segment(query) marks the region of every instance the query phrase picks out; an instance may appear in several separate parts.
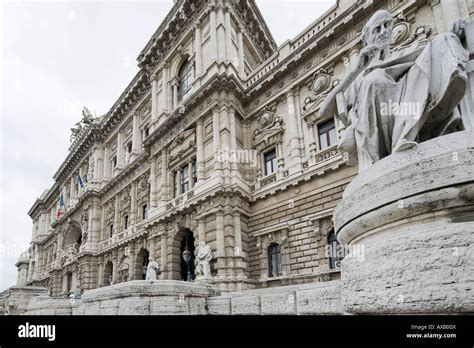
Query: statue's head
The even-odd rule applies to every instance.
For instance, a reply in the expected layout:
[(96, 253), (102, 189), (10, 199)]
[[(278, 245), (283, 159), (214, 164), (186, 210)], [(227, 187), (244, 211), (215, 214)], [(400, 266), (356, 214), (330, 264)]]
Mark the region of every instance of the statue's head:
[(385, 48), (389, 46), (392, 39), (393, 17), (388, 11), (384, 10), (379, 10), (371, 17), (364, 27), (362, 33), (362, 39), (365, 46), (372, 45), (376, 45)]
[(199, 245), (201, 246), (199, 247), (204, 247), (205, 246), (205, 242), (204, 241), (200, 241)]

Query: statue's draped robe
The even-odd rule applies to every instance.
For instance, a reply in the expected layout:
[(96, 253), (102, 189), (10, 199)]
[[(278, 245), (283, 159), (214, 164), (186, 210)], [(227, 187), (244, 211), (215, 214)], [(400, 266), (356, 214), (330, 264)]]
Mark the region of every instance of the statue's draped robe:
[[(343, 93), (349, 112), (348, 128), (341, 138), (339, 148), (345, 155), (350, 165), (359, 162), (359, 170), (363, 169), (392, 153), (401, 142), (408, 141), (423, 140), (444, 134), (455, 121), (449, 111), (446, 115), (438, 109), (452, 110), (462, 97), (464, 90), (458, 86), (449, 86), (454, 91), (448, 91), (451, 95), (449, 105), (439, 105), (440, 99), (444, 95), (454, 71), (463, 71), (458, 67), (468, 60), (467, 52), (453, 33), (440, 35), (424, 47), (419, 48), (414, 45), (391, 54), (389, 58), (366, 68)], [(390, 106), (400, 105), (405, 111), (398, 114), (391, 112)]]

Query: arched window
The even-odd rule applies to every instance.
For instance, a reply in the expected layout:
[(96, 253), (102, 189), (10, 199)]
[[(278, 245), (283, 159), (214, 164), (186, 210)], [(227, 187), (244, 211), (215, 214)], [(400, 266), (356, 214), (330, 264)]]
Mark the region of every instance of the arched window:
[(190, 89), (193, 77), (193, 66), (192, 62), (188, 61), (184, 62), (179, 71), (179, 82), (177, 94), (177, 101), (181, 101), (183, 97), (189, 89)]
[(269, 277), (274, 277), (282, 275), (282, 265), (281, 250), (279, 245), (275, 243), (274, 243), (269, 246), (268, 253), (268, 263)]
[(330, 231), (332, 232), (328, 235), (329, 257), (329, 263), (330, 269), (332, 269), (340, 267), (340, 261), (344, 258), (345, 254), (345, 250), (342, 247), (337, 240), (336, 235), (334, 231)]

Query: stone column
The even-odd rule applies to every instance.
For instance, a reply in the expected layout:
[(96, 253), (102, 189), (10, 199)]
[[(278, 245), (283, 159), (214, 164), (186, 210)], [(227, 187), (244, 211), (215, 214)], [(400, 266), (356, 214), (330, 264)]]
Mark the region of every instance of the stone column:
[(104, 147), (98, 145), (95, 150), (94, 153), (94, 169), (92, 175), (93, 173), (93, 181), (96, 181), (101, 180), (104, 175)]
[(196, 126), (196, 140), (197, 148), (196, 152), (197, 152), (196, 156), (197, 172), (197, 178), (198, 182), (204, 178), (204, 139), (203, 122), (201, 118), (197, 121)]
[(178, 182), (173, 182), (173, 193), (174, 191), (174, 187), (176, 187), (176, 184), (178, 188), (176, 196), (172, 198), (175, 198), (182, 194), (183, 193), (181, 189), (181, 172), (178, 168), (176, 177), (174, 179)]
[(154, 124), (158, 119), (159, 114), (158, 95), (158, 79), (156, 74), (153, 74), (151, 78), (152, 78), (151, 83), (152, 86), (151, 97), (152, 102), (151, 107), (152, 114), (151, 117), (151, 124), (154, 125)]
[(118, 232), (119, 231), (120, 221), (119, 200), (120, 202), (119, 197), (120, 196), (116, 195), (115, 199), (115, 203), (114, 222), (114, 232)]
[(169, 103), (169, 94), (168, 90), (169, 76), (169, 68), (167, 63), (162, 64), (162, 88), (161, 97), (162, 99), (160, 103), (159, 101), (159, 115), (161, 115), (161, 113), (166, 112), (171, 109)]
[(199, 242), (204, 241), (205, 243), (205, 218), (200, 218), (198, 222), (198, 236)]
[(136, 155), (140, 152), (141, 148), (140, 139), (140, 132), (139, 125), (140, 119), (139, 115), (136, 111), (133, 115), (133, 120), (132, 141), (132, 155)]
[(222, 211), (218, 211), (216, 214), (216, 256), (218, 260), (219, 269), (218, 270), (219, 275), (225, 275), (225, 250), (224, 227), (224, 215)]
[(178, 84), (177, 79), (173, 79), (172, 83), (173, 91), (173, 105), (171, 109), (172, 110), (176, 109), (178, 105)]
[(357, 62), (359, 56), (360, 50), (359, 46), (355, 46), (350, 50), (349, 55), (349, 70), (351, 70), (355, 69), (355, 64), (356, 66)]
[(169, 188), (168, 183), (168, 162), (167, 149), (163, 148), (161, 152), (161, 159), (162, 157), (161, 164), (161, 200), (162, 204), (165, 204), (168, 200), (168, 192)]
[(111, 167), (110, 159), (109, 148), (106, 144), (104, 147), (104, 157), (103, 172), (103, 176), (104, 178), (108, 178), (110, 175), (110, 165)]
[(135, 253), (133, 244), (130, 248), (129, 257), (128, 255), (129, 261), (129, 268), (128, 281), (130, 281), (134, 280), (135, 266), (135, 258), (136, 256)]
[(71, 200), (75, 198), (76, 197), (75, 184), (75, 175), (73, 174), (70, 179), (70, 194)]
[(116, 253), (114, 253), (114, 255), (112, 257), (112, 263), (113, 267), (112, 274), (112, 284), (115, 284), (117, 280), (117, 276), (118, 272), (117, 267), (118, 269), (118, 258)]
[(157, 205), (157, 189), (156, 162), (156, 158), (151, 158), (150, 169), (150, 175), (149, 179), (150, 185), (150, 208), (155, 208)]
[[(299, 169), (300, 161), (300, 141), (298, 131), (295, 107), (295, 103), (294, 90), (289, 90), (286, 95), (287, 107), (287, 115), (285, 124), (286, 128), (286, 149), (285, 153), (289, 154), (287, 167), (291, 175)], [(281, 157), (282, 152), (280, 152)]]
[(304, 150), (303, 123), (302, 125), (303, 120), (300, 113), (300, 87), (296, 86), (295, 89), (295, 100), (296, 106), (295, 111), (295, 118), (297, 129), (298, 136), (299, 154), (300, 158), (304, 157)]
[[(213, 142), (214, 154), (219, 154), (220, 152), (221, 147), (220, 142), (220, 114), (219, 109), (217, 106), (212, 109), (213, 117)], [(214, 169), (218, 169), (220, 168), (220, 164), (215, 158)]]
[(100, 241), (101, 237), (101, 224), (102, 210), (99, 199), (92, 204), (92, 206), (89, 217), (90, 228), (89, 230), (88, 243), (90, 243), (90, 247), (96, 250)]
[(202, 53), (201, 32), (201, 24), (199, 20), (198, 19), (195, 23), (194, 31), (195, 41), (195, 68), (196, 76), (200, 75), (202, 71)]
[(137, 201), (136, 197), (137, 191), (137, 183), (135, 180), (131, 185), (130, 195), (131, 197), (130, 218), (130, 226), (134, 226), (136, 224), (137, 220)]
[(119, 131), (117, 134), (117, 168), (121, 169), (122, 167), (123, 169), (124, 161), (124, 156), (123, 137), (123, 132), (124, 131), (120, 130)]
[(193, 161), (190, 159), (188, 163), (188, 176), (189, 186), (190, 190), (193, 189), (194, 185), (193, 178)]
[(241, 226), (240, 213), (238, 212), (234, 212), (233, 215), (234, 235), (234, 247), (239, 249), (239, 255), (235, 255), (238, 256), (242, 256), (242, 243)]
[(231, 164), (231, 170), (237, 170), (238, 167), (237, 162), (237, 153), (238, 149), (237, 142), (236, 127), (235, 114), (235, 110), (233, 106), (232, 105), (229, 109), (229, 118), (230, 138), (230, 142)]
[(156, 258), (155, 251), (155, 241), (153, 236), (149, 241), (148, 250), (149, 248), (149, 255), (154, 259)]
[(159, 278), (162, 279), (166, 279), (167, 261), (167, 236), (164, 232), (161, 236), (161, 248), (160, 263), (162, 271)]
[(211, 56), (210, 54), (210, 59), (212, 62), (212, 59), (217, 59), (218, 55), (217, 38), (217, 25), (216, 14), (216, 10), (215, 6), (211, 6), (210, 9), (210, 41), (209, 41)]
[(230, 11), (228, 7), (224, 7), (224, 16), (225, 36), (225, 52), (226, 60), (231, 60), (232, 57), (231, 52), (232, 43), (231, 38), (231, 24)]
[(238, 70), (239, 74), (241, 78), (244, 78), (245, 72), (244, 50), (243, 39), (243, 37), (242, 30), (239, 26), (237, 35), (238, 51), (238, 65), (239, 63)]

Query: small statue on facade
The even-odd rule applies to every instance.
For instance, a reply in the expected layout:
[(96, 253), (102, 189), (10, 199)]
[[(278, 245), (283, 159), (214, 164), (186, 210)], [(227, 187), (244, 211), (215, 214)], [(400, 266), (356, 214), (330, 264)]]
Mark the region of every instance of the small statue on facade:
[(211, 249), (209, 245), (206, 245), (204, 241), (201, 241), (199, 245), (199, 249), (198, 254), (196, 259), (197, 267), (197, 274), (199, 278), (212, 278), (211, 273), (210, 263), (213, 258), (213, 254)]
[(88, 108), (84, 106), (82, 112), (83, 117), (82, 118), (81, 122), (86, 125), (88, 125), (92, 123), (93, 121), (93, 117), (91, 113)]
[(147, 266), (146, 273), (146, 280), (157, 280), (157, 273), (159, 273), (160, 269), (160, 264), (157, 262), (152, 258), (150, 258)]

